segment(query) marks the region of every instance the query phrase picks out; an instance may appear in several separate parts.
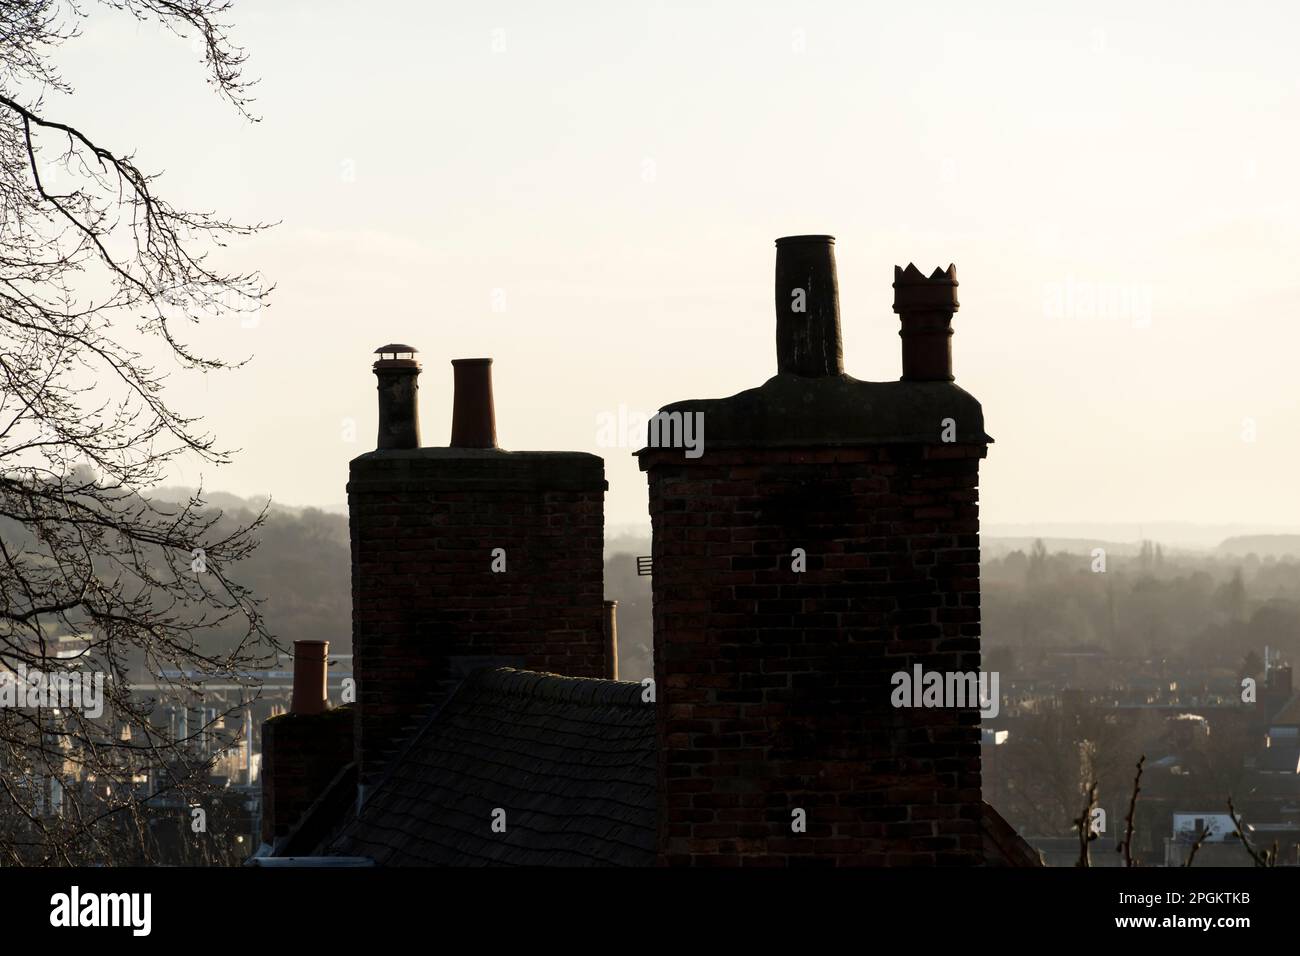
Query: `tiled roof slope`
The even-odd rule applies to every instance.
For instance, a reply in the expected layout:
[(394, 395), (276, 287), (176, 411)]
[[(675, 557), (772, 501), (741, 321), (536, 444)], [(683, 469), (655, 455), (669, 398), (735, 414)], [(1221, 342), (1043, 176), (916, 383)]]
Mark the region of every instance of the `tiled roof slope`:
[[(330, 852), (369, 857), (383, 865), (649, 866), (655, 859), (656, 786), (654, 705), (641, 701), (642, 685), (497, 668), (472, 673), (418, 734), (367, 800), (362, 812), (332, 845)], [(505, 833), (492, 832), (493, 811), (505, 809)]]

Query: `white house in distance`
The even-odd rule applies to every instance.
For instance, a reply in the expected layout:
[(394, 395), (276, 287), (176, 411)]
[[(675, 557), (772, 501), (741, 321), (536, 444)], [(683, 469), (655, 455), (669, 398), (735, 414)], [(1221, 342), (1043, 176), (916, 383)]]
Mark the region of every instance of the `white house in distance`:
[(1207, 832), (1205, 843), (1224, 843), (1237, 828), (1227, 812), (1212, 812), (1204, 811), (1188, 812), (1176, 811), (1173, 815), (1173, 837), (1176, 842), (1194, 842), (1203, 831)]

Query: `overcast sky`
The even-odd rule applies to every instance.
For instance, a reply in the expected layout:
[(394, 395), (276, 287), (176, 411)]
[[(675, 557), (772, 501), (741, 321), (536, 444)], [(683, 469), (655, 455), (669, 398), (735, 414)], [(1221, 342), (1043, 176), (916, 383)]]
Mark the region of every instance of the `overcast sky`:
[[(281, 224), (230, 253), (229, 263), (260, 268), (278, 284), (272, 305), (250, 329), (234, 320), (200, 338), (225, 355), (255, 357), (236, 374), (175, 379), (171, 399), (241, 451), (236, 464), (202, 474), (207, 487), (300, 505), (344, 502), (348, 459), (375, 447), (374, 348), (395, 340), (420, 348), (423, 444), (448, 442), (453, 357), (494, 356), (498, 437), (507, 449), (583, 449), (606, 457), (609, 523), (646, 521), (646, 486), (628, 447), (599, 447), (597, 418), (757, 386), (775, 372), (772, 239), (801, 232), (837, 235), (846, 370), (860, 379), (897, 379), (901, 363), (891, 287), (893, 265), (958, 266), (962, 307), (953, 324), (956, 381), (982, 401), (993, 445), (981, 476), (985, 522), (1173, 520), (1296, 524), (1300, 444), (1300, 262), (1298, 9), (1293, 3), (1181, 4), (1177, 13), (1103, 1), (1069, 13), (1038, 3), (482, 3), (236, 2), (237, 37), (249, 50), (262, 122), (251, 126), (209, 92), (190, 44), (118, 16), (96, 15), (59, 56), (77, 95), (45, 104), (51, 118), (69, 120), (163, 176), (162, 188), (173, 202)], [(194, 465), (173, 480), (198, 483)]]

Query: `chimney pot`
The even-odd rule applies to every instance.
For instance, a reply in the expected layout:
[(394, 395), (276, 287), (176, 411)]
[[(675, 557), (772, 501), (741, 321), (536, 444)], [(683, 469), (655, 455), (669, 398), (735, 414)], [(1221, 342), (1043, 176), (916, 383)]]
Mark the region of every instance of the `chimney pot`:
[(492, 358), (469, 358), (452, 360), (454, 371), (454, 397), (452, 431), (450, 446), (458, 448), (497, 448), (494, 403), (491, 374)]
[(420, 446), (418, 407), (418, 377), (422, 366), (413, 358), (417, 350), (411, 346), (400, 344), (389, 344), (374, 351), (381, 357), (374, 362), (373, 369), (378, 379), (379, 413), (377, 449), (412, 449)]
[(937, 267), (928, 278), (910, 262), (906, 269), (896, 266), (893, 286), (895, 293), (893, 308), (901, 319), (903, 381), (953, 381), (951, 353), (951, 320), (959, 305), (957, 294), (958, 283), (954, 264), (946, 270)]
[(775, 277), (776, 335), (779, 373), (813, 377), (843, 375), (843, 363), (836, 267), (833, 235), (804, 235), (778, 238)]
[(291, 712), (300, 715), (322, 714), (327, 708), (327, 675), (328, 641), (299, 640), (294, 642), (294, 670)]
[(607, 599), (604, 602), (603, 626), (607, 672), (608, 679), (618, 680), (617, 600)]

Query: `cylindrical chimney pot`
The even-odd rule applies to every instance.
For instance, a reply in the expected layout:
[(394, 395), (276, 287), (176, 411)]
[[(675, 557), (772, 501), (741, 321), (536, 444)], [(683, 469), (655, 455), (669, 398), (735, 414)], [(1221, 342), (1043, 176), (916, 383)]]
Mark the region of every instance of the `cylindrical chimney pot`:
[(327, 707), (327, 673), (328, 641), (300, 640), (294, 642), (294, 673), (291, 712), (300, 715), (321, 714)]
[(779, 373), (813, 377), (843, 375), (843, 363), (836, 267), (833, 236), (823, 235), (778, 237), (775, 276), (776, 336)]
[(959, 307), (955, 266), (951, 264), (946, 271), (938, 268), (928, 277), (910, 263), (905, 269), (895, 266), (894, 309), (901, 321), (903, 381), (953, 381), (951, 349), (952, 317)]
[(414, 449), (420, 446), (418, 406), (418, 379), (421, 367), (414, 357), (416, 349), (406, 345), (392, 344), (375, 350), (382, 357), (374, 363), (373, 369), (378, 381), (379, 411), (377, 449)]
[(491, 372), (492, 358), (453, 359), (454, 375), (454, 396), (451, 447), (464, 448), (497, 448), (497, 444)]
[(608, 679), (617, 680), (618, 676), (617, 600), (604, 600), (603, 627)]

